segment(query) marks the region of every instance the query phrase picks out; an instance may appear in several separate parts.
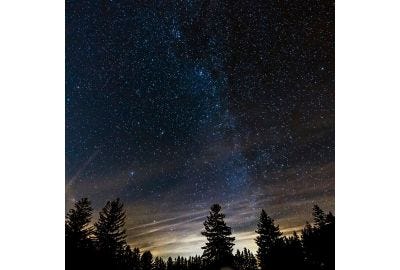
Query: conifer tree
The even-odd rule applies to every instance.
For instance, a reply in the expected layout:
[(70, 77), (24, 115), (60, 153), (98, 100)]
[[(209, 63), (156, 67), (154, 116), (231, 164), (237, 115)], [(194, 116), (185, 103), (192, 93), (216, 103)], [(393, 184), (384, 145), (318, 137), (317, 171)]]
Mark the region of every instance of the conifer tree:
[(196, 255), (197, 256), (191, 257), (189, 258), (188, 265), (188, 269), (193, 270), (200, 270), (202, 265), (201, 257), (200, 257)]
[(234, 269), (247, 270), (257, 270), (257, 261), (255, 257), (251, 252), (251, 251), (246, 248), (245, 247), (241, 253), (238, 249), (235, 255), (234, 262)]
[(139, 248), (137, 248), (137, 247), (133, 249), (132, 253), (131, 257), (132, 255), (132, 262), (133, 266), (131, 270), (140, 270), (140, 262), (141, 256)]
[(167, 262), (167, 270), (172, 270), (174, 266), (173, 263), (173, 261), (171, 257), (168, 257)]
[(90, 224), (93, 210), (90, 202), (87, 198), (83, 198), (76, 202), (73, 209), (70, 209), (66, 216), (65, 225), (66, 263), (66, 269), (71, 269), (84, 268), (89, 265), (93, 255), (94, 255), (93, 244), (91, 237), (93, 232), (93, 228)]
[(123, 209), (123, 204), (117, 199), (113, 201), (108, 201), (105, 206), (100, 213), (99, 221), (95, 223), (95, 234), (99, 250), (108, 258), (114, 263), (121, 257), (125, 249), (126, 245), (126, 230), (124, 229), (125, 223), (125, 212)]
[(313, 208), (313, 215), (314, 225), (312, 226), (307, 222), (302, 232), (302, 242), (305, 255), (305, 261), (307, 266), (316, 268), (321, 269), (334, 269), (335, 243), (335, 233), (334, 222), (335, 222), (333, 214), (329, 212), (327, 215), (324, 212), (317, 204)]
[(326, 222), (324, 232), (325, 238), (324, 236), (325, 242), (325, 261), (326, 269), (335, 269), (335, 219), (334, 215), (330, 212), (329, 212), (326, 217)]
[(262, 209), (256, 231), (258, 235), (256, 239), (256, 243), (258, 247), (257, 253), (257, 257), (259, 264), (260, 270), (265, 270), (270, 267), (267, 265), (274, 263), (272, 260), (274, 257), (275, 252), (281, 242), (280, 238), (282, 234), (279, 229), (279, 226), (274, 224), (274, 220), (266, 214), (267, 213)]
[(251, 251), (246, 248), (245, 247), (243, 251), (244, 265), (243, 270), (257, 270), (257, 261), (254, 255)]
[(175, 258), (174, 259), (174, 269), (177, 270), (182, 270), (180, 269), (181, 267), (180, 256), (179, 256)]
[(206, 246), (201, 247), (204, 251), (202, 256), (205, 262), (209, 267), (213, 267), (218, 268), (218, 267), (231, 265), (233, 261), (232, 251), (234, 244), (235, 237), (231, 237), (231, 228), (227, 226), (224, 220), (225, 216), (221, 211), (221, 206), (217, 204), (213, 204), (211, 208), (209, 215), (204, 223), (205, 230), (201, 234), (207, 238)]
[(302, 245), (301, 241), (296, 232), (294, 232), (292, 236), (286, 237), (284, 237), (283, 254), (283, 255), (286, 259), (281, 262), (282, 269), (304, 269), (305, 267), (304, 257)]
[(236, 269), (240, 269), (242, 268), (244, 263), (244, 259), (242, 255), (243, 255), (240, 251), (238, 248), (234, 256), (234, 268)]
[(315, 225), (320, 228), (324, 226), (326, 221), (326, 216), (324, 212), (318, 205), (314, 205), (313, 208), (313, 216)]
[(146, 251), (142, 254), (141, 259), (141, 270), (152, 270), (153, 262), (153, 256), (151, 252), (150, 251)]
[(161, 257), (156, 257), (153, 264), (153, 270), (166, 270), (166, 265), (164, 261)]
[(126, 270), (132, 270), (134, 267), (133, 256), (133, 252), (130, 247), (129, 245), (126, 245), (125, 249), (121, 257), (121, 269)]
[(83, 198), (75, 203), (74, 209), (70, 209), (66, 217), (65, 228), (66, 240), (66, 244), (72, 246), (76, 248), (85, 248), (90, 245), (91, 241), (90, 237), (93, 232), (93, 228), (90, 224), (91, 219), (93, 210), (91, 206), (90, 202), (87, 198)]

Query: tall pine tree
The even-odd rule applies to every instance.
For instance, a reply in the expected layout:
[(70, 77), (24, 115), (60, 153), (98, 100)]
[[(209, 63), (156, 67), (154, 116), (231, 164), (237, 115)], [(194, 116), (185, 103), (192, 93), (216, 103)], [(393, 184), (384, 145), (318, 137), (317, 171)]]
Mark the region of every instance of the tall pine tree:
[(91, 237), (93, 232), (93, 228), (90, 224), (93, 210), (90, 202), (87, 198), (83, 198), (75, 203), (74, 208), (69, 210), (66, 216), (65, 224), (66, 258), (66, 269), (83, 269), (90, 265), (90, 261), (94, 253), (93, 244)]
[(114, 265), (119, 263), (124, 253), (126, 245), (126, 230), (124, 229), (125, 223), (125, 212), (123, 209), (123, 204), (117, 199), (113, 201), (108, 201), (105, 206), (100, 213), (99, 219), (97, 223), (95, 223), (95, 234), (97, 242), (98, 247), (101, 252), (104, 259), (109, 259), (108, 262)]
[(141, 257), (141, 270), (152, 270), (153, 266), (153, 256), (151, 252), (149, 251), (145, 251)]
[(169, 270), (173, 270), (174, 266), (174, 263), (171, 257), (168, 257), (167, 261), (167, 265), (166, 269)]
[(141, 256), (139, 248), (137, 248), (137, 247), (133, 249), (132, 254), (132, 258), (133, 266), (131, 270), (140, 270), (140, 262)]
[(256, 239), (256, 243), (258, 247), (257, 253), (257, 257), (259, 264), (260, 269), (263, 270), (269, 269), (272, 263), (274, 263), (272, 259), (273, 259), (276, 250), (281, 243), (281, 239), (280, 238), (282, 234), (279, 229), (279, 226), (274, 224), (274, 220), (266, 214), (267, 213), (262, 209), (256, 231), (258, 235)]
[(225, 216), (221, 211), (221, 207), (218, 203), (211, 206), (211, 210), (209, 215), (204, 223), (205, 231), (200, 232), (207, 238), (206, 246), (201, 247), (204, 251), (202, 256), (205, 262), (209, 267), (218, 269), (218, 267), (227, 266), (231, 266), (233, 262), (233, 258), (232, 253), (235, 238), (231, 236), (231, 228), (227, 226), (224, 220)]
[(162, 258), (160, 257), (156, 257), (153, 264), (153, 270), (166, 270), (166, 264)]
[(320, 269), (334, 269), (335, 261), (334, 262), (335, 250), (334, 251), (335, 243), (335, 220), (334, 215), (330, 212), (326, 215), (322, 209), (318, 205), (314, 205), (313, 210), (313, 216), (314, 222), (313, 226), (307, 223), (302, 233), (302, 240), (304, 251), (306, 257), (305, 260), (308, 266), (313, 267)]
[(90, 202), (87, 198), (83, 198), (75, 203), (74, 209), (70, 209), (66, 216), (65, 228), (66, 244), (68, 247), (75, 248), (85, 248), (91, 244), (91, 234), (93, 233), (93, 229), (90, 225), (93, 210)]

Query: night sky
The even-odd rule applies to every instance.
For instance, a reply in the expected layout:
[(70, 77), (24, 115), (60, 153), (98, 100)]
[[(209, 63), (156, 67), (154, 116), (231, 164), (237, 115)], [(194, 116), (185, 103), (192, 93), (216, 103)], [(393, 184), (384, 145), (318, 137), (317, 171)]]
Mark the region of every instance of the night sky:
[(301, 1), (233, 1), (221, 0), (168, 1), (66, 0), (66, 210), (80, 197), (88, 197), (96, 210), (94, 217), (106, 201), (119, 197), (126, 206), (128, 243), (144, 250), (150, 249), (154, 255), (169, 256), (200, 254), (205, 238), (200, 235), (210, 204), (220, 203), (236, 238), (235, 248), (247, 247), (253, 250), (257, 217), (262, 207), (276, 220), (282, 230), (288, 233), (300, 229), (311, 216), (312, 204), (317, 203), (325, 210), (334, 212), (334, 1), (311, 0)]

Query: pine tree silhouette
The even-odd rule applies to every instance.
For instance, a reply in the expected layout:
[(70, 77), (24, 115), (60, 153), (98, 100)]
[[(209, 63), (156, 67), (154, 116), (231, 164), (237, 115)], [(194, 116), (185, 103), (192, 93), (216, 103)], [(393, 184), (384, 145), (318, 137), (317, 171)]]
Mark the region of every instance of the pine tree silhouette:
[(66, 255), (66, 269), (83, 269), (90, 265), (90, 261), (94, 255), (94, 246), (91, 237), (93, 233), (93, 228), (90, 224), (93, 210), (90, 202), (87, 198), (83, 198), (75, 203), (74, 209), (70, 209), (66, 216), (65, 227)]
[(260, 269), (263, 270), (269, 269), (273, 267), (272, 265), (275, 265), (276, 253), (277, 248), (281, 245), (281, 240), (280, 238), (282, 234), (279, 229), (279, 226), (274, 224), (274, 220), (266, 214), (267, 213), (262, 209), (256, 231), (258, 235), (256, 239), (256, 243), (258, 247), (257, 253), (257, 257), (259, 264)]
[(241, 253), (238, 249), (237, 251), (234, 258), (234, 269), (241, 270), (257, 270), (257, 261), (255, 257), (251, 251), (246, 248), (245, 247)]
[(146, 251), (142, 254), (141, 259), (141, 270), (152, 270), (153, 266), (153, 256), (151, 252), (150, 251)]
[(166, 264), (162, 258), (160, 257), (156, 257), (153, 264), (153, 270), (166, 270)]
[(243, 251), (244, 263), (244, 270), (257, 270), (257, 261), (254, 255), (251, 251), (246, 248), (245, 247)]
[(65, 229), (66, 236), (66, 240), (69, 244), (74, 245), (79, 248), (80, 247), (87, 247), (92, 242), (90, 237), (93, 232), (93, 228), (90, 224), (91, 219), (93, 210), (91, 206), (90, 202), (87, 198), (83, 198), (74, 204), (75, 209), (70, 209), (66, 216)]
[(284, 237), (283, 247), (281, 251), (281, 256), (285, 258), (281, 261), (280, 266), (281, 269), (305, 269), (304, 257), (302, 245), (301, 241), (299, 237), (295, 231), (292, 236), (286, 237)]
[(133, 268), (132, 266), (131, 270), (140, 270), (140, 262), (141, 256), (139, 248), (134, 248), (132, 252), (132, 260)]
[(326, 218), (325, 214), (321, 208), (317, 205), (314, 205), (313, 208), (313, 216), (315, 225), (320, 228), (324, 226), (326, 222)]
[(211, 208), (209, 215), (204, 223), (205, 231), (200, 232), (207, 238), (206, 246), (201, 247), (204, 251), (202, 256), (205, 262), (209, 267), (219, 269), (219, 267), (227, 266), (231, 266), (233, 262), (233, 258), (232, 253), (235, 238), (231, 236), (231, 228), (227, 226), (224, 220), (225, 215), (221, 213), (221, 206), (218, 204), (214, 204)]
[(333, 270), (335, 269), (335, 219), (334, 215), (330, 212), (329, 212), (326, 217), (326, 223), (324, 228), (325, 242), (325, 255), (326, 269)]
[(244, 264), (244, 259), (242, 254), (238, 248), (234, 256), (234, 264), (233, 264), (235, 269), (240, 269)]
[(129, 245), (126, 245), (125, 250), (123, 254), (120, 258), (119, 267), (119, 269), (128, 270), (140, 270), (140, 252), (138, 248), (134, 248), (132, 251)]
[(101, 254), (102, 259), (104, 259), (106, 265), (119, 265), (124, 254), (125, 249), (126, 245), (126, 230), (124, 229), (125, 223), (125, 213), (123, 209), (123, 204), (117, 199), (113, 201), (108, 201), (105, 206), (102, 210), (99, 215), (99, 220), (95, 224), (95, 229), (96, 242)]
[[(166, 263), (160, 256), (154, 259), (150, 251), (144, 252), (142, 257), (138, 248), (131, 249), (126, 243), (125, 222), (125, 214), (122, 203), (118, 199), (107, 202), (93, 228), (90, 224), (93, 210), (88, 199), (84, 198), (75, 203), (74, 208), (67, 213), (65, 223), (66, 251), (66, 270), (95, 269), (136, 270), (219, 270), (225, 267), (232, 267), (237, 270), (258, 270), (256, 258), (251, 251), (246, 248), (241, 251), (237, 250), (235, 256), (231, 255), (235, 238), (231, 236), (231, 228), (227, 226), (224, 220), (225, 215), (221, 213), (221, 207), (217, 204), (212, 206), (209, 215), (204, 223), (205, 230), (201, 232), (207, 239), (206, 245), (202, 247), (204, 251), (202, 256), (192, 256), (188, 258), (179, 256), (173, 260), (170, 256)], [(319, 270), (334, 270), (335, 218), (331, 211), (327, 214), (317, 204), (313, 208), (313, 224), (306, 223), (300, 239), (295, 231), (292, 236), (283, 238), (278, 226), (262, 209), (256, 231), (258, 235), (255, 240), (258, 247), (257, 258), (261, 270), (287, 270), (296, 269)]]
[(126, 245), (125, 249), (121, 257), (121, 268), (125, 270), (130, 270), (134, 267), (133, 258), (133, 252), (130, 247), (129, 245)]
[(313, 226), (307, 223), (302, 232), (302, 240), (305, 256), (305, 261), (308, 267), (314, 269), (333, 270), (335, 265), (334, 260), (335, 253), (334, 249), (335, 243), (335, 219), (332, 213), (325, 214), (321, 208), (317, 204), (313, 208), (313, 214), (314, 224)]
[(193, 270), (199, 270), (203, 268), (201, 268), (202, 266), (202, 262), (201, 257), (200, 257), (196, 255), (197, 256), (191, 257), (189, 258), (188, 263), (188, 269)]
[(170, 256), (167, 260), (167, 268), (165, 269), (169, 270), (173, 270), (174, 269), (174, 265), (173, 261), (171, 257)]

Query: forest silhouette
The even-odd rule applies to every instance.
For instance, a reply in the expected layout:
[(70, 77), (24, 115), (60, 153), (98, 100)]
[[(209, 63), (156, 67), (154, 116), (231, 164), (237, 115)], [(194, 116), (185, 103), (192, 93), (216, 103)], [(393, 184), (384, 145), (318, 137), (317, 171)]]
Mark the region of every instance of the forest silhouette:
[(137, 248), (131, 248), (126, 241), (125, 220), (126, 216), (123, 204), (119, 199), (108, 201), (100, 212), (98, 221), (93, 226), (91, 222), (93, 211), (90, 202), (86, 197), (75, 203), (74, 207), (67, 212), (65, 223), (66, 257), (66, 270), (81, 269), (144, 270), (217, 270), (221, 269), (246, 270), (274, 270), (281, 269), (333, 270), (335, 253), (335, 216), (330, 212), (326, 214), (317, 204), (313, 206), (313, 223), (307, 223), (301, 232), (301, 237), (295, 232), (290, 236), (284, 236), (272, 218), (262, 209), (256, 229), (257, 236), (255, 240), (258, 248), (255, 255), (247, 247), (240, 251), (233, 252), (235, 238), (232, 235), (231, 229), (224, 221), (225, 216), (222, 212), (219, 204), (212, 205), (209, 214), (204, 223), (204, 229), (201, 233), (207, 239), (202, 256), (198, 255), (187, 258), (179, 256), (174, 259), (170, 257), (166, 260), (160, 257), (153, 257), (151, 251), (142, 252)]

